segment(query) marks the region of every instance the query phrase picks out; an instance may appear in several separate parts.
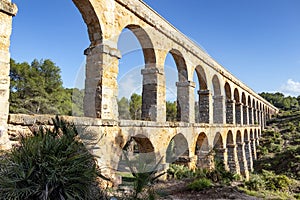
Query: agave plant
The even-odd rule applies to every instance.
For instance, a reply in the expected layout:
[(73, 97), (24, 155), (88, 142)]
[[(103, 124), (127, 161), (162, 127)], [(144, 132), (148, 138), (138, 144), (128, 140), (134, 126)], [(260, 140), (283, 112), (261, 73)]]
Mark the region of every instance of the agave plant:
[[(146, 188), (146, 193), (148, 193), (148, 199), (152, 199), (154, 194), (153, 193), (151, 186), (155, 180), (156, 180), (160, 177), (166, 173), (164, 172), (158, 174), (159, 167), (163, 159), (163, 157), (161, 157), (159, 161), (155, 163), (155, 157), (153, 158), (153, 156), (148, 154), (142, 154), (144, 153), (139, 154), (135, 160), (130, 160), (129, 156), (127, 155), (126, 151), (122, 151), (130, 171), (134, 178), (133, 186), (134, 188), (134, 192), (131, 199), (136, 199), (134, 200), (141, 199), (140, 197), (139, 199), (139, 194), (141, 194)], [(149, 160), (148, 156), (151, 159), (154, 159), (150, 163), (144, 161)], [(145, 199), (145, 197), (142, 198)]]
[(0, 199), (25, 200), (33, 200), (38, 199), (45, 200), (86, 199), (95, 199), (94, 188), (91, 187), (95, 182), (98, 172), (95, 160), (79, 139), (77, 131), (74, 125), (65, 122), (57, 117), (53, 121), (54, 125), (54, 129), (40, 128), (34, 132), (32, 136), (26, 137), (22, 136), (20, 140), (20, 145), (5, 153), (0, 156)]

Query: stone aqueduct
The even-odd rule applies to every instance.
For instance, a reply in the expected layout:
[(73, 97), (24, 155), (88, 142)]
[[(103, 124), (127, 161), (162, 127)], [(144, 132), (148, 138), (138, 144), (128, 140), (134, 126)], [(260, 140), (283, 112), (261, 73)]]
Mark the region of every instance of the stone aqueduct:
[[(86, 71), (84, 111), (86, 117), (82, 118), (72, 117), (67, 118), (80, 127), (87, 127), (84, 130), (96, 133), (101, 138), (98, 143), (99, 166), (108, 169), (107, 173), (117, 170), (123, 148), (128, 141), (135, 140), (140, 153), (149, 153), (154, 152), (157, 159), (163, 157), (164, 166), (171, 162), (183, 162), (191, 167), (209, 167), (213, 161), (211, 152), (214, 148), (215, 155), (223, 160), (226, 168), (230, 171), (248, 176), (249, 171), (253, 170), (253, 162), (256, 158), (256, 150), (262, 130), (270, 117), (279, 111), (273, 106), (236, 78), (214, 60), (198, 46), (180, 32), (148, 6), (142, 0), (72, 0), (80, 12), (87, 26), (90, 41), (90, 45), (84, 52), (86, 56)], [(125, 28), (131, 30), (137, 38), (141, 45), (144, 53), (145, 67), (141, 72), (143, 77), (142, 102), (142, 121), (119, 120), (117, 103), (118, 89), (117, 77), (118, 73), (118, 65), (121, 54), (117, 47), (118, 37)], [(45, 123), (47, 116), (10, 115), (8, 121), (9, 71), (9, 48), (12, 18), (16, 13), (16, 6), (8, 0), (1, 0), (0, 5), (0, 87), (1, 119), (0, 124), (2, 128), (1, 137), (2, 145), (7, 139), (7, 132), (19, 130), (25, 130), (35, 122)], [(177, 94), (178, 112), (178, 122), (166, 122), (166, 90), (164, 64), (168, 52), (173, 56), (178, 70)], [(199, 84), (198, 98), (199, 104), (199, 120), (195, 122), (195, 84)], [(177, 156), (175, 160), (170, 160), (168, 148), (171, 142), (175, 147), (171, 154)], [(198, 83), (193, 82), (193, 77), (195, 70), (198, 78)]]

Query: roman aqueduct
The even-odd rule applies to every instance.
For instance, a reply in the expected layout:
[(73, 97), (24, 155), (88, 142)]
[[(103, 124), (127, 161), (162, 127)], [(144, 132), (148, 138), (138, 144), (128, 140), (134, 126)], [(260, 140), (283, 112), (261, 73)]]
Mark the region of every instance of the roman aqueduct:
[[(175, 28), (141, 0), (72, 0), (80, 12), (87, 26), (90, 41), (90, 45), (84, 52), (86, 56), (86, 71), (84, 109), (85, 117), (65, 117), (86, 131), (94, 133), (98, 138), (95, 152), (99, 157), (99, 165), (109, 174), (120, 168), (122, 152), (128, 141), (135, 141), (138, 153), (145, 153), (153, 155), (156, 160), (163, 157), (162, 166), (165, 170), (171, 162), (180, 162), (191, 167), (201, 167), (210, 168), (212, 164), (214, 155), (223, 160), (226, 168), (231, 171), (246, 176), (253, 170), (253, 162), (256, 158), (256, 148), (267, 120), (279, 110), (265, 100), (227, 71), (198, 46)], [(141, 44), (143, 50), (145, 65), (141, 72), (143, 77), (142, 94), (142, 120), (138, 121), (130, 120), (119, 120), (117, 103), (118, 89), (117, 77), (119, 61), (121, 54), (117, 47), (118, 37), (125, 28), (131, 30)], [(0, 5), (0, 105), (1, 148), (10, 148), (9, 134), (18, 131), (28, 131), (28, 127), (35, 123), (48, 124), (49, 116), (8, 115), (10, 53), (9, 52), (12, 18), (17, 12), (16, 6), (8, 0), (1, 0)], [(176, 63), (178, 75), (177, 88), (178, 122), (166, 122), (166, 89), (164, 63), (168, 52), (172, 55)], [(195, 121), (195, 84), (199, 84), (198, 98), (199, 104), (199, 120)], [(198, 78), (198, 83), (193, 82), (193, 77), (195, 70)]]

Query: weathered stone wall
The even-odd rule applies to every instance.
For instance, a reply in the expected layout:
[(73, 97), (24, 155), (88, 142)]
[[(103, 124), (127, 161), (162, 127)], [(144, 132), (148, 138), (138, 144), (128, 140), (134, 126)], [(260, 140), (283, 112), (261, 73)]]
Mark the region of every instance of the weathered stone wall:
[(10, 37), (12, 29), (12, 16), (16, 15), (17, 9), (16, 5), (11, 3), (11, 1), (6, 0), (2, 0), (0, 3), (0, 149), (6, 149), (10, 147), (10, 144), (8, 140), (7, 131), (7, 123), (9, 108), (9, 101), (8, 103), (9, 95), (9, 88), (10, 80), (9, 76), (10, 62), (10, 55), (9, 51), (10, 43)]
[[(79, 117), (61, 116), (65, 120), (75, 124), (80, 135), (84, 139), (85, 134), (93, 135), (95, 142), (94, 147), (98, 147), (93, 152), (98, 158), (98, 163), (100, 167), (104, 169), (103, 173), (110, 177), (115, 181), (119, 179), (115, 177), (115, 173), (119, 168), (122, 155), (122, 150), (127, 142), (134, 138), (141, 146), (151, 150), (155, 155), (157, 161), (163, 156), (163, 161), (161, 166), (161, 170), (166, 169), (169, 163), (176, 162), (176, 159), (167, 161), (167, 149), (171, 142), (175, 137), (176, 155), (179, 158), (185, 157), (186, 165), (192, 167), (196, 166), (211, 169), (213, 168), (213, 155), (216, 153), (218, 157), (222, 159), (226, 167), (237, 173), (241, 172), (244, 176), (248, 176), (248, 169), (252, 170), (252, 156), (256, 157), (256, 152), (250, 150), (258, 144), (251, 142), (251, 148), (247, 136), (240, 138), (241, 142), (237, 145), (237, 132), (256, 132), (260, 131), (260, 125), (237, 127), (234, 125), (193, 124), (181, 122), (162, 122), (162, 123), (147, 121), (138, 121), (122, 120), (117, 122), (112, 120), (103, 120), (95, 118)], [(8, 122), (8, 132), (12, 143), (16, 143), (20, 134), (25, 135), (30, 135), (32, 127), (42, 125), (48, 127), (53, 126), (52, 119), (56, 116), (48, 115), (36, 115), (10, 114)], [(216, 152), (212, 151), (215, 145), (216, 137), (217, 132), (220, 141), (226, 148), (216, 146)], [(233, 143), (227, 144), (228, 136), (228, 132), (232, 133)], [(258, 134), (254, 134), (252, 141), (257, 140)], [(196, 146), (196, 144), (205, 144), (205, 146)], [(203, 136), (199, 139), (199, 134)], [(244, 139), (246, 143), (244, 148)], [(145, 152), (150, 152), (146, 149)]]

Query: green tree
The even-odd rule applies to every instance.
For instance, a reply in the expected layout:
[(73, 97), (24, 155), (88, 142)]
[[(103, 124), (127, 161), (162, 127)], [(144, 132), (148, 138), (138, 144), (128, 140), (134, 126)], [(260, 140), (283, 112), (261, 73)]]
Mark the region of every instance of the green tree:
[(177, 107), (176, 102), (172, 102), (168, 101), (166, 103), (166, 120), (169, 121), (176, 121), (177, 119)]
[(260, 93), (261, 96), (278, 108), (282, 109), (283, 110), (298, 109), (300, 108), (299, 104), (300, 96), (298, 98), (289, 96), (287, 97), (284, 96), (284, 94), (278, 92), (276, 93), (266, 93), (262, 92), (264, 93)]
[(11, 81), (10, 88), (10, 113), (43, 114), (71, 114), (71, 95), (63, 88), (60, 74), (60, 70), (50, 59), (38, 61), (34, 60), (30, 65), (26, 62), (21, 63), (17, 63), (13, 60), (11, 60), (10, 80)]
[(73, 88), (69, 88), (65, 89), (67, 93), (68, 93), (72, 100), (72, 115), (75, 116), (84, 116), (83, 104), (84, 98), (84, 89)]
[(118, 107), (119, 115), (119, 119), (123, 119), (127, 120), (131, 119), (131, 116), (129, 110), (129, 102), (127, 98), (126, 97), (122, 97), (119, 101), (118, 99)]
[(142, 99), (142, 96), (135, 93), (133, 94), (132, 95), (130, 99), (129, 106), (130, 115), (132, 120), (140, 120), (141, 118)]

